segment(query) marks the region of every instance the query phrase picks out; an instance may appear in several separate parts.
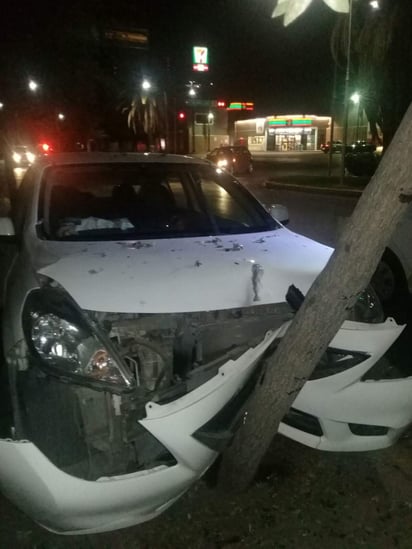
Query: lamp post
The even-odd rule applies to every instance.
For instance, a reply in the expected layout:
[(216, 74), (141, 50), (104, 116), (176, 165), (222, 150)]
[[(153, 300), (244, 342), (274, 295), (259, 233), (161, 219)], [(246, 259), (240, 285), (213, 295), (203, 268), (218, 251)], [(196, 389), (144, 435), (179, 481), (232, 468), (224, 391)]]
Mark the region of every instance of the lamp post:
[(195, 130), (195, 107), (196, 103), (195, 98), (197, 97), (199, 88), (200, 88), (200, 84), (193, 80), (191, 80), (185, 85), (188, 89), (188, 93), (189, 99), (188, 104), (191, 108), (191, 151), (194, 155), (196, 147)]
[(350, 99), (357, 108), (356, 119), (356, 127), (355, 140), (357, 141), (359, 138), (359, 131), (360, 115), (361, 107), (360, 102), (361, 96), (358, 92), (354, 92), (351, 96)]
[(347, 59), (345, 77), (344, 102), (343, 129), (342, 150), (340, 184), (344, 185), (345, 165), (346, 145), (347, 137), (348, 121), (349, 99), (350, 68), (351, 58), (351, 48), (352, 26), (352, 12), (353, 0), (349, 0), (348, 22), (347, 39)]
[[(146, 78), (145, 77), (141, 83), (141, 87), (144, 93), (142, 99), (142, 103), (146, 104), (146, 100), (147, 98), (146, 96), (150, 90), (151, 90), (152, 86), (151, 82)], [(147, 128), (147, 148), (149, 152), (151, 152), (152, 144), (152, 139), (151, 122), (152, 122), (149, 117)], [(145, 105), (146, 107), (147, 109), (147, 105)]]
[(210, 125), (213, 123), (214, 117), (213, 113), (209, 112), (207, 116), (207, 151), (210, 152)]

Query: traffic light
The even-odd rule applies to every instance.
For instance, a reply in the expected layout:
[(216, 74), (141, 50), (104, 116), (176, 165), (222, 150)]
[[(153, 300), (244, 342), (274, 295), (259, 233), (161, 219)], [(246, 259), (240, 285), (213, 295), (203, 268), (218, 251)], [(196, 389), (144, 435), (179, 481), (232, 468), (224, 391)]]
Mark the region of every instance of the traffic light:
[(217, 103), (217, 107), (220, 108), (226, 108), (226, 101), (220, 100), (218, 100)]
[(182, 122), (186, 120), (186, 113), (183, 111), (179, 111), (177, 116), (178, 120)]

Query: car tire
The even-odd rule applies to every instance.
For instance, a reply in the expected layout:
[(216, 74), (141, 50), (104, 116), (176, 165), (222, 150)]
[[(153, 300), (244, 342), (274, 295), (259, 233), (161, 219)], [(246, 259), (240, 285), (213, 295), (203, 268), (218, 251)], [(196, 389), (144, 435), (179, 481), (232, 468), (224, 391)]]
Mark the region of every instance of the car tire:
[(401, 264), (395, 253), (388, 249), (386, 249), (371, 280), (371, 284), (378, 296), (384, 309), (385, 313), (396, 318), (405, 313), (405, 303), (408, 303), (409, 297), (409, 292), (406, 277)]

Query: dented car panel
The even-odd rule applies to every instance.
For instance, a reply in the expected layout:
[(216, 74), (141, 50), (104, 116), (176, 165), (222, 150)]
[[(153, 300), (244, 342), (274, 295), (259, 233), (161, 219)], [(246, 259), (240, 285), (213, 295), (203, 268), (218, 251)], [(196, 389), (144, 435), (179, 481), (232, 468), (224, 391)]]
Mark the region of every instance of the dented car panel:
[(125, 527), (157, 516), (180, 496), (215, 460), (218, 453), (199, 442), (191, 435), (214, 416), (216, 412), (236, 394), (250, 375), (259, 359), (276, 337), (275, 332), (267, 334), (259, 345), (249, 350), (236, 360), (225, 362), (214, 377), (200, 387), (172, 402), (161, 405), (149, 401), (146, 405), (147, 417), (139, 422), (173, 453), (177, 461), (170, 466), (158, 465), (150, 469), (121, 475), (103, 476), (92, 482), (67, 473), (49, 461), (33, 442), (5, 440), (0, 441), (0, 485), (5, 494), (34, 519), (50, 530), (65, 533), (91, 533)]
[[(107, 311), (154, 313), (172, 313), (188, 311), (214, 310), (253, 305), (257, 302), (264, 304), (282, 302), (291, 280), (304, 292), (308, 290), (316, 274), (321, 270), (331, 254), (331, 249), (317, 244), (282, 227), (276, 232), (243, 235), (235, 239), (231, 236), (222, 236), (217, 238), (185, 239), (183, 250), (181, 240), (171, 239), (159, 241), (111, 242), (86, 246), (79, 244), (72, 246), (65, 255), (63, 250), (68, 244), (48, 246), (51, 253), (60, 253), (61, 258), (38, 271), (56, 281), (87, 309)], [(256, 275), (256, 264), (261, 267), (260, 276)], [(119, 273), (118, 265), (123, 265)], [(120, 286), (123, 292), (116, 291)]]
[[(211, 465), (231, 439), (243, 416), (245, 404), (270, 356), (292, 320), (295, 311), (285, 298), (292, 283), (298, 290), (295, 295), (303, 297), (332, 254), (332, 249), (283, 228), (232, 176), (197, 159), (167, 155), (84, 154), (55, 156), (35, 164), (19, 188), (14, 224), (21, 243), (8, 273), (4, 303), (3, 341), (12, 414), (8, 432), (0, 442), (0, 487), (13, 502), (46, 528), (61, 533), (92, 533), (129, 526), (157, 516), (190, 487)], [(366, 450), (392, 444), (411, 420), (408, 379), (384, 380), (373, 370), (404, 328), (391, 320), (385, 320), (372, 290), (366, 289), (361, 296), (282, 423), (279, 431), (305, 444), (327, 450)]]
[[(374, 324), (345, 323), (330, 344), (330, 347), (364, 354), (364, 358), (358, 365), (322, 379), (310, 380), (305, 384), (291, 407), (312, 418), (317, 418), (321, 433), (315, 434), (297, 428), (297, 423), (282, 422), (279, 429), (280, 433), (314, 448), (331, 451), (357, 451), (374, 450), (390, 446), (399, 438), (412, 422), (412, 377), (387, 379), (382, 376), (375, 379), (365, 379), (365, 374), (384, 357), (385, 352), (397, 339), (406, 326), (398, 326), (392, 319), (387, 319), (384, 323)], [(301, 420), (304, 426), (304, 416)]]

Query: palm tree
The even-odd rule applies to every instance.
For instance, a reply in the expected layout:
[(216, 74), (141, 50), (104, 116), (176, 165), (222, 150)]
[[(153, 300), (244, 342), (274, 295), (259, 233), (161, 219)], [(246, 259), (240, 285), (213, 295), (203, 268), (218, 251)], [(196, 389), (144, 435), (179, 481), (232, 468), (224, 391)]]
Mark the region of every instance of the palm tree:
[(153, 147), (161, 136), (165, 136), (166, 120), (165, 106), (164, 101), (160, 100), (154, 95), (150, 95), (143, 93), (136, 93), (132, 98), (130, 104), (123, 108), (122, 112), (127, 114), (127, 122), (128, 126), (133, 132), (137, 136), (144, 138), (149, 149)]

